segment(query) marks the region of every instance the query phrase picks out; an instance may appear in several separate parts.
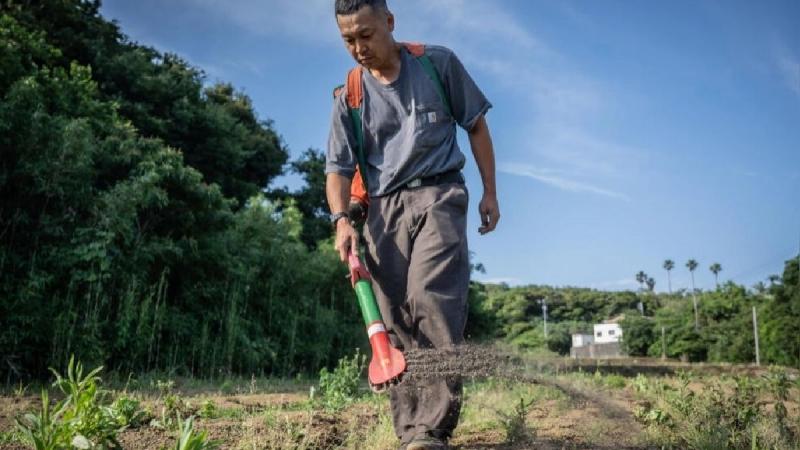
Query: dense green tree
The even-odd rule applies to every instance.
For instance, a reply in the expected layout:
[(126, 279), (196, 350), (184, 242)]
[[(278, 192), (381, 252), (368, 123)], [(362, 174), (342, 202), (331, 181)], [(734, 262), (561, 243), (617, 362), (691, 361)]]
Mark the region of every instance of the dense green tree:
[(620, 322), (620, 326), (623, 330), (622, 347), (626, 354), (633, 356), (647, 356), (649, 348), (654, 341), (654, 323), (652, 318), (642, 316), (638, 314), (627, 314), (624, 319)]
[(45, 374), (48, 366), (62, 366), (70, 355), (117, 370), (168, 370), (205, 375), (230, 372), (283, 374), (316, 370), (366, 342), (353, 294), (329, 239), (310, 251), (303, 241), (304, 217), (290, 198), (283, 203), (257, 195), (280, 170), (287, 155), (268, 123), (258, 120), (247, 97), (224, 84), (203, 89), (201, 73), (175, 57), (127, 42), (115, 25), (99, 17), (97, 1), (49, 1), (39, 2), (5, 1), (0, 18), (0, 261), (0, 371), (0, 376), (7, 380)]
[(58, 53), (46, 63), (51, 67), (68, 68), (73, 62), (92, 69), (92, 80), (98, 85), (98, 98), (115, 104), (120, 117), (130, 121), (141, 136), (159, 138), (167, 145), (180, 150), (186, 163), (202, 173), (205, 183), (217, 183), (225, 196), (235, 199), (234, 209), (242, 206), (247, 199), (263, 190), (280, 172), (289, 155), (269, 122), (258, 119), (248, 97), (227, 84), (219, 84), (204, 88), (204, 74), (176, 55), (162, 53), (152, 48), (130, 42), (121, 32), (117, 25), (102, 18), (99, 13), (100, 0), (45, 0), (34, 2), (22, 0), (7, 0), (5, 7), (20, 24), (30, 30), (46, 30), (46, 40)]
[(800, 367), (800, 323), (800, 269), (800, 254), (798, 257), (786, 262), (781, 282), (773, 282), (769, 289), (771, 297), (763, 306), (759, 307), (760, 315), (763, 324), (760, 329), (762, 356), (763, 360), (778, 364), (796, 367)]
[(303, 187), (294, 192), (290, 192), (284, 188), (274, 190), (269, 195), (274, 199), (290, 198), (294, 200), (297, 207), (303, 215), (303, 231), (301, 237), (309, 248), (315, 248), (318, 242), (331, 236), (332, 228), (328, 218), (329, 210), (326, 199), (325, 188), (325, 156), (323, 152), (313, 149), (308, 149), (296, 160), (291, 162), (290, 169), (293, 173), (300, 175), (305, 183)]

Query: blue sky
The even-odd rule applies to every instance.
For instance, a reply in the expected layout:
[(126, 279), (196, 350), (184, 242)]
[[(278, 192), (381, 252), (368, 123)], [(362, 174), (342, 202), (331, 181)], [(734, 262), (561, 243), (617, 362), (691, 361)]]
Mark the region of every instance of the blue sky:
[[(488, 270), (480, 280), (592, 287), (612, 290), (635, 289), (634, 273), (642, 269), (656, 279), (659, 292), (668, 289), (662, 262), (669, 257), (677, 263), (672, 275), (672, 289), (691, 286), (684, 264), (691, 257), (701, 262), (696, 277), (698, 288), (713, 289), (712, 261), (722, 264), (721, 279), (749, 285), (781, 271), (784, 260), (797, 255), (800, 244), (800, 25), (800, 1), (658, 1), (388, 0), (397, 22), (395, 38), (444, 45), (454, 49), (494, 105), (487, 117), (495, 143), (502, 219), (495, 233), (479, 237), (477, 204), (483, 191), (472, 156), (465, 170), (472, 199), (468, 237), (471, 249)], [(333, 86), (340, 84), (353, 63), (340, 41), (332, 11), (333, 0), (139, 0), (105, 0), (101, 13), (117, 22), (132, 40), (177, 54), (206, 71), (208, 82), (228, 81), (251, 97), (261, 119), (270, 119), (295, 158), (307, 148), (325, 149)], [(285, 176), (276, 183), (297, 186), (299, 180)], [(464, 131), (460, 131), (461, 150), (470, 155)]]

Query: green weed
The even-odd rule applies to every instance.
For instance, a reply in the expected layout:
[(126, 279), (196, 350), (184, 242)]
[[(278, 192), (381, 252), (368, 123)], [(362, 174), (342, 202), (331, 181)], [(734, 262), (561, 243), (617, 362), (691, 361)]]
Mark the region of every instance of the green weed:
[(533, 431), (527, 425), (526, 419), (530, 408), (535, 399), (527, 401), (521, 396), (519, 402), (509, 414), (498, 410), (498, 414), (501, 419), (500, 424), (504, 431), (506, 442), (510, 444), (528, 441), (533, 437)]
[(9, 444), (20, 442), (20, 439), (16, 431), (5, 431), (0, 433), (0, 445)]
[(67, 426), (60, 420), (66, 408), (63, 402), (58, 402), (53, 411), (50, 404), (48, 392), (43, 389), (41, 394), (42, 404), (42, 409), (37, 413), (28, 413), (23, 416), (16, 419), (17, 428), (23, 443), (30, 445), (36, 450), (54, 450), (68, 447), (71, 443), (70, 433)]
[(111, 410), (119, 425), (126, 427), (136, 428), (146, 423), (149, 418), (149, 413), (142, 409), (140, 401), (124, 395), (117, 398), (111, 405)]
[(199, 416), (206, 419), (211, 419), (216, 418), (218, 414), (218, 410), (216, 404), (210, 399), (203, 402), (198, 412)]
[(38, 450), (66, 448), (72, 446), (80, 449), (87, 448), (119, 448), (116, 435), (124, 426), (119, 423), (114, 409), (108, 405), (108, 394), (99, 388), (100, 378), (97, 374), (103, 369), (99, 367), (84, 375), (83, 366), (71, 357), (67, 367), (66, 378), (52, 368), (51, 371), (56, 379), (52, 385), (63, 393), (64, 398), (51, 407), (47, 390), (42, 391), (42, 409), (37, 413), (29, 413), (16, 420), (18, 429), (24, 442)]
[(152, 420), (150, 424), (153, 426), (164, 429), (173, 430), (179, 429), (181, 425), (181, 417), (189, 415), (191, 406), (179, 395), (175, 394), (168, 394), (163, 399), (162, 404), (160, 418)]
[(319, 394), (314, 396), (322, 407), (329, 410), (338, 410), (348, 405), (357, 400), (359, 396), (358, 389), (360, 381), (360, 377), (366, 365), (366, 356), (360, 354), (358, 350), (351, 358), (344, 357), (339, 360), (336, 368), (331, 373), (325, 368), (321, 369), (319, 380)]
[(175, 381), (170, 379), (165, 380), (158, 379), (151, 381), (151, 386), (159, 392), (159, 396), (165, 396), (170, 394), (173, 392), (175, 385)]
[[(691, 374), (679, 373), (677, 379), (678, 388), (670, 388), (664, 383), (647, 382), (642, 378), (637, 377), (633, 384), (638, 395), (643, 398), (634, 411), (634, 417), (646, 426), (657, 444), (670, 447), (690, 449), (704, 449), (796, 448), (798, 443), (792, 428), (788, 423), (782, 402), (788, 392), (788, 382), (777, 370), (771, 372), (762, 379), (738, 376), (725, 377), (724, 381), (718, 380), (695, 392), (689, 388)], [(772, 413), (765, 407), (766, 402), (761, 398), (771, 393), (776, 400)]]
[(190, 417), (184, 421), (180, 421), (180, 432), (176, 444), (173, 448), (175, 450), (213, 450), (219, 448), (221, 442), (214, 440), (208, 440), (207, 433), (205, 430), (197, 433), (194, 429), (193, 417)]

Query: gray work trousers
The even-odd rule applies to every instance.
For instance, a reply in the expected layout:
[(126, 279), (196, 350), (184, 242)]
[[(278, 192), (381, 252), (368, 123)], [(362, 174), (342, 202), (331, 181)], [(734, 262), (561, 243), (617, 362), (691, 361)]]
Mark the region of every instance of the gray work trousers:
[[(466, 214), (468, 207), (468, 192), (462, 183), (446, 183), (434, 186), (406, 188), (384, 196), (371, 199), (364, 234), (367, 243), (366, 264), (373, 278), (373, 289), (392, 344), (404, 351), (421, 348), (448, 348), (462, 343), (467, 314), (467, 300), (470, 270), (466, 233)], [(460, 412), (462, 385), (459, 379), (424, 378), (418, 382), (398, 385), (390, 390), (390, 401), (395, 432), (402, 443), (407, 443), (417, 436), (428, 434), (443, 438), (450, 437), (457, 424)]]

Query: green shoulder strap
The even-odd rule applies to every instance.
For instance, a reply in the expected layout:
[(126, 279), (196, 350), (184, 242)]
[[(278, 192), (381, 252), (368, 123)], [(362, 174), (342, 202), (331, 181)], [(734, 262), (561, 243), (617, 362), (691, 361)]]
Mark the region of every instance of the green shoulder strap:
[(356, 139), (356, 154), (358, 163), (360, 168), (361, 178), (365, 188), (368, 191), (366, 172), (366, 160), (364, 148), (364, 142), (361, 115), (361, 107), (357, 108), (349, 108), (349, 112), (353, 126)]
[(429, 57), (424, 53), (416, 58), (421, 64), (429, 78), (433, 81), (438, 94), (448, 114), (452, 116), (452, 113), (449, 100), (446, 95), (443, 83), (435, 67)]

